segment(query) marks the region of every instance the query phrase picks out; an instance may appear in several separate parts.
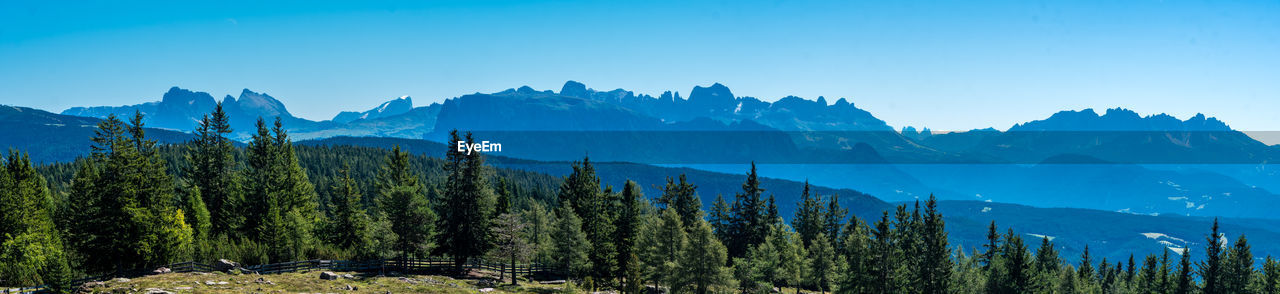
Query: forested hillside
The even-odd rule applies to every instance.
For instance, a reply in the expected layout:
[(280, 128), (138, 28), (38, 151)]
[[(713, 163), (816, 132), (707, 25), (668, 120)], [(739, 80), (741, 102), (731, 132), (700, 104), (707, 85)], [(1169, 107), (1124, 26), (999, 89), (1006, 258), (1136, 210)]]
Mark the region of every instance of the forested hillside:
[[(604, 186), (595, 164), (588, 158), (573, 162), (566, 176), (493, 168), (482, 153), (447, 148), (442, 159), (410, 154), (398, 148), (295, 146), (278, 118), (273, 125), (258, 119), (250, 144), (240, 149), (224, 136), (231, 132), (226, 113), (219, 106), (201, 122), (191, 143), (163, 146), (148, 138), (141, 113), (125, 121), (111, 116), (97, 124), (91, 155), (75, 162), (36, 168), (21, 151), (7, 153), (0, 174), (0, 285), (49, 285), (55, 291), (69, 291), (68, 281), (76, 276), (151, 268), (179, 261), (227, 259), (253, 264), (319, 258), (362, 260), (410, 256), (445, 256), (458, 266), (451, 274), (464, 276), (462, 264), (471, 258), (485, 257), (549, 263), (561, 277), (580, 282), (584, 289), (639, 293), (648, 286), (679, 293), (742, 292), (762, 293), (783, 285), (811, 291), (855, 293), (1276, 293), (1280, 284), (1280, 263), (1268, 256), (1258, 261), (1244, 235), (1221, 235), (1216, 221), (1208, 228), (1203, 247), (1118, 260), (1096, 259), (1086, 248), (1074, 263), (1059, 255), (1051, 237), (1033, 238), (990, 222), (984, 244), (961, 247), (949, 242), (947, 225), (934, 199), (850, 218), (842, 202), (804, 185), (790, 221), (785, 221), (776, 198), (765, 190), (754, 165), (740, 179), (740, 190), (718, 195), (704, 211), (697, 184), (682, 176), (657, 183), (661, 191), (647, 195), (636, 181)], [(453, 131), (448, 142), (476, 142), (471, 134)], [(1192, 253), (1204, 258), (1193, 266)]]

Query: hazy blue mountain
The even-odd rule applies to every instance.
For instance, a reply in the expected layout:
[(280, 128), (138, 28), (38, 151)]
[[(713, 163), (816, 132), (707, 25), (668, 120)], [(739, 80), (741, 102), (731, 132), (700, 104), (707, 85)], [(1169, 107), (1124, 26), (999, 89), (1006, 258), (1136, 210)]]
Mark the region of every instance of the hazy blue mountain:
[(1100, 116), (1091, 109), (1080, 111), (1065, 111), (1057, 113), (1046, 119), (1016, 125), (1005, 132), (985, 131), (941, 134), (920, 140), (921, 144), (946, 152), (973, 158), (1022, 163), (1034, 163), (1063, 154), (1080, 154), (1112, 162), (1174, 164), (1211, 163), (1257, 163), (1270, 162), (1280, 159), (1280, 152), (1238, 131), (1232, 130), (1222, 121), (1199, 114), (1183, 121), (1165, 114), (1143, 117), (1132, 111), (1124, 109), (1110, 109)]
[[(160, 101), (134, 105), (118, 106), (75, 107), (63, 111), (62, 114), (87, 117), (104, 118), (111, 113), (120, 116), (131, 116), (137, 110), (145, 115), (144, 122), (152, 127), (183, 131), (192, 131), (197, 127), (201, 118), (212, 111), (216, 104), (212, 96), (204, 92), (195, 92), (173, 86), (163, 95)], [(318, 123), (292, 116), (283, 103), (264, 93), (257, 93), (245, 88), (237, 97), (227, 95), (222, 101), (224, 109), (231, 118), (231, 124), (234, 131), (232, 138), (247, 139), (257, 120), (260, 116), (270, 124), (278, 116), (289, 129), (316, 128)]]
[(373, 137), (418, 138), (423, 138), (433, 130), (442, 105), (437, 102), (427, 106), (413, 108), (397, 115), (381, 116), (369, 119), (360, 119), (341, 124), (322, 122), (311, 128), (301, 129), (291, 129), (292, 136), (302, 139), (317, 138), (324, 138), (340, 136)]
[[(14, 149), (28, 153), (33, 161), (39, 163), (47, 163), (72, 160), (77, 157), (87, 155), (90, 151), (90, 138), (94, 135), (99, 119), (50, 113), (42, 110), (23, 107), (0, 105), (0, 150)], [(161, 129), (147, 128), (147, 137), (162, 143), (176, 143), (188, 141), (192, 137), (184, 133)], [(126, 116), (120, 119), (127, 120)]]
[(412, 98), (408, 96), (403, 96), (383, 103), (377, 107), (364, 112), (342, 111), (331, 120), (343, 124), (358, 120), (371, 119), (376, 119), (386, 117), (394, 116), (406, 113), (413, 109)]

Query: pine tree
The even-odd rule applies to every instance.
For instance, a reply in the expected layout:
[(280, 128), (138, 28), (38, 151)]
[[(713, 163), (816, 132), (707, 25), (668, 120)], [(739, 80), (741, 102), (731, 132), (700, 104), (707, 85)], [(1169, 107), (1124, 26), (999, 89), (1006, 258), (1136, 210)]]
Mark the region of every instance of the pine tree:
[(538, 262), (544, 262), (553, 258), (553, 253), (552, 248), (554, 248), (551, 233), (554, 229), (554, 217), (550, 211), (539, 202), (530, 202), (529, 207), (522, 211), (522, 218), (527, 224), (527, 229), (526, 236), (533, 252), (533, 259)]
[(697, 220), (702, 218), (701, 213), (701, 203), (696, 194), (697, 186), (688, 182), (685, 174), (681, 174), (678, 178), (678, 183), (673, 179), (668, 176), (666, 185), (663, 188), (663, 193), (657, 201), (664, 208), (669, 207), (673, 208), (680, 216), (683, 223), (690, 224)]
[(1092, 260), (1089, 249), (1088, 245), (1086, 245), (1081, 255), (1080, 264), (1077, 270), (1078, 277), (1082, 282), (1086, 281), (1090, 281), (1094, 280), (1096, 274), (1092, 265)]
[(750, 171), (747, 175), (747, 179), (742, 185), (742, 192), (737, 194), (730, 210), (729, 221), (729, 230), (728, 247), (729, 256), (735, 258), (744, 256), (747, 249), (762, 242), (769, 229), (768, 224), (774, 220), (766, 220), (766, 204), (762, 196), (764, 189), (760, 188), (755, 164), (752, 162)]
[(712, 287), (725, 287), (731, 282), (729, 268), (725, 266), (727, 259), (726, 248), (715, 237), (709, 224), (700, 220), (693, 225), (689, 235), (688, 244), (681, 256), (679, 264), (679, 272), (693, 294), (707, 294)]
[(874, 242), (871, 251), (872, 257), (872, 266), (869, 271), (871, 272), (870, 276), (874, 278), (873, 283), (870, 287), (872, 293), (888, 293), (894, 290), (893, 279), (894, 265), (896, 261), (894, 252), (894, 242), (892, 233), (889, 228), (890, 224), (887, 210), (882, 215), (882, 219), (875, 223), (876, 230), (873, 232)]
[[(455, 148), (449, 148), (446, 154), (445, 171), (447, 175), (443, 204), (440, 215), (438, 250), (454, 258), (455, 269), (461, 273), (462, 266), (469, 258), (479, 256), (488, 251), (493, 245), (489, 235), (490, 222), (496, 197), (487, 181), (490, 172), (485, 165), (481, 152), (473, 152), (469, 155), (462, 153)], [(447, 146), (457, 146), (457, 142), (463, 142), (458, 136), (456, 130), (451, 132), (451, 143)], [(475, 142), (469, 132), (464, 143), (469, 145)]]
[(615, 205), (612, 200), (613, 193), (605, 193), (600, 190), (601, 184), (588, 157), (580, 162), (574, 162), (571, 174), (564, 179), (558, 195), (560, 200), (568, 200), (576, 214), (581, 217), (584, 231), (592, 245), (590, 275), (597, 282), (604, 282), (616, 276), (616, 258), (617, 254), (613, 242), (613, 217), (612, 212), (609, 208)]
[(921, 262), (918, 267), (922, 293), (945, 293), (950, 287), (952, 265), (945, 226), (942, 216), (937, 210), (937, 202), (935, 196), (931, 195), (926, 203), (921, 235), (921, 240), (923, 244)]
[(146, 139), (141, 113), (136, 113), (127, 126), (113, 115), (100, 123), (92, 141), (92, 155), (83, 164), (75, 177), (72, 191), (68, 199), (71, 221), (68, 225), (69, 239), (77, 241), (72, 246), (85, 258), (81, 264), (88, 272), (97, 272), (160, 265), (190, 259), (192, 247), (192, 229), (185, 221), (182, 210), (177, 207), (179, 198), (175, 196), (175, 184), (158, 152), (154, 141)]
[(332, 213), (329, 233), (331, 243), (348, 250), (355, 251), (363, 247), (363, 241), (369, 229), (371, 220), (362, 205), (363, 201), (359, 189), (349, 173), (350, 167), (345, 165), (338, 172), (338, 183), (331, 187), (332, 193), (335, 197), (331, 200), (330, 209)]
[(838, 201), (840, 195), (832, 194), (829, 198), (828, 204), (823, 216), (823, 233), (829, 238), (828, 242), (835, 243), (839, 238), (845, 217), (847, 217), (848, 213), (847, 209), (841, 208)]
[(836, 275), (837, 266), (836, 261), (838, 261), (833, 248), (825, 234), (820, 233), (814, 240), (809, 249), (812, 259), (810, 273), (810, 284), (820, 291), (825, 293), (826, 290), (830, 289)]
[(1226, 255), (1225, 265), (1223, 269), (1223, 276), (1221, 285), (1222, 289), (1226, 293), (1246, 293), (1253, 282), (1254, 268), (1254, 261), (1250, 246), (1245, 236), (1241, 235), (1234, 244)]
[(1016, 235), (1012, 229), (1009, 228), (1004, 238), (1005, 242), (1001, 248), (999, 258), (1001, 262), (1000, 271), (1000, 293), (1028, 293), (1031, 289), (1031, 264), (1029, 254), (1020, 236)]
[(1276, 293), (1280, 292), (1280, 262), (1270, 256), (1267, 256), (1263, 264), (1262, 286), (1261, 288), (1263, 293)]
[(1178, 273), (1178, 277), (1176, 287), (1174, 293), (1185, 294), (1193, 293), (1196, 289), (1195, 281), (1192, 276), (1192, 272), (1189, 248), (1184, 248), (1181, 256), (1181, 260)]
[(68, 284), (70, 271), (67, 254), (53, 220), (54, 202), (44, 177), (37, 173), (31, 165), (28, 155), (10, 149), (4, 160), (0, 162), (0, 211), (5, 212), (0, 214), (0, 281), (12, 285), (32, 285), (49, 284), (55, 292), (65, 291)]
[(554, 255), (555, 263), (560, 270), (572, 277), (579, 277), (587, 274), (592, 266), (588, 258), (592, 245), (583, 231), (581, 220), (571, 209), (571, 203), (565, 199), (557, 213), (558, 218), (555, 230), (552, 235), (555, 245)]
[(278, 116), (270, 130), (261, 118), (256, 122), (257, 132), (253, 137), (246, 152), (245, 189), (245, 203), (248, 207), (244, 230), (259, 243), (272, 244), (269, 260), (282, 261), (303, 259), (305, 252), (316, 245), (314, 233), (317, 223), (322, 223), (318, 214), (318, 202), (314, 187), (299, 162), (292, 143)]
[(730, 206), (725, 200), (721, 194), (717, 194), (716, 198), (713, 204), (711, 212), (709, 214), (709, 222), (713, 228), (718, 239), (722, 240), (722, 242), (730, 242), (732, 227), (732, 214)]
[(987, 240), (987, 244), (983, 245), (985, 251), (980, 257), (980, 262), (983, 266), (984, 271), (990, 272), (991, 268), (994, 266), (995, 258), (998, 253), (1000, 236), (997, 232), (997, 228), (994, 219), (988, 227)]
[(637, 258), (637, 237), (640, 225), (644, 195), (641, 189), (635, 182), (628, 180), (624, 185), (621, 200), (621, 207), (614, 225), (615, 230), (614, 242), (618, 258), (616, 263), (621, 277), (626, 277), (624, 289), (634, 288), (638, 287), (639, 280), (632, 280), (629, 274), (634, 271), (638, 271), (639, 265), (631, 261)]
[(639, 235), (641, 247), (640, 254), (640, 260), (644, 267), (647, 279), (660, 286), (666, 285), (669, 289), (669, 293), (674, 293), (682, 290), (681, 276), (678, 271), (682, 254), (687, 246), (687, 236), (678, 214), (671, 209), (665, 209), (660, 212), (658, 219), (651, 219), (643, 225)]
[(869, 292), (874, 281), (873, 268), (876, 266), (871, 258), (874, 254), (871, 240), (868, 234), (868, 228), (857, 217), (851, 218), (844, 231), (842, 250), (840, 256), (845, 259), (844, 263), (847, 267), (843, 275), (840, 275), (837, 290), (841, 293), (865, 293)]
[(1199, 272), (1204, 284), (1202, 289), (1203, 293), (1208, 294), (1227, 293), (1222, 287), (1223, 278), (1222, 253), (1222, 248), (1225, 246), (1222, 241), (1223, 236), (1219, 232), (1219, 226), (1216, 217), (1211, 232), (1207, 238), (1206, 253), (1206, 259), (1198, 265)]
[(807, 179), (799, 201), (797, 204), (797, 209), (792, 222), (792, 225), (802, 238), (805, 245), (808, 246), (814, 238), (824, 230), (824, 219), (825, 215), (824, 208), (821, 203), (821, 197), (813, 196), (810, 193), (810, 186)]
[(782, 285), (791, 286), (796, 287), (798, 292), (800, 285), (804, 282), (809, 266), (809, 254), (799, 234), (783, 225), (778, 225), (776, 236), (773, 240), (774, 246), (778, 252), (776, 268), (775, 269), (777, 282)]
[(374, 200), (381, 214), (389, 221), (391, 230), (397, 237), (393, 248), (403, 257), (410, 257), (429, 252), (435, 246), (432, 242), (435, 236), (435, 224), (438, 218), (425, 195), (423, 185), (419, 183), (419, 176), (412, 171), (408, 154), (401, 151), (397, 144), (388, 156), (377, 177), (378, 197)]
[(1167, 291), (1171, 291), (1175, 288), (1174, 281), (1174, 274), (1172, 271), (1169, 253), (1172, 250), (1163, 250), (1159, 263), (1158, 270), (1158, 290), (1162, 292)]
[(1164, 292), (1160, 288), (1158, 275), (1160, 271), (1157, 268), (1158, 258), (1153, 254), (1149, 254), (1144, 260), (1142, 268), (1138, 276), (1138, 289), (1140, 289), (1146, 293), (1157, 292)]
[(237, 164), (234, 156), (235, 148), (230, 139), (224, 137), (232, 132), (228, 117), (220, 101), (211, 113), (202, 118), (195, 132), (195, 138), (187, 144), (185, 158), (188, 163), (186, 172), (192, 185), (197, 189), (208, 207), (211, 226), (210, 236), (224, 234), (238, 236), (245, 219), (242, 211), (244, 202), (239, 175), (235, 169)]
[(1062, 266), (1062, 261), (1056, 249), (1048, 237), (1044, 237), (1039, 248), (1037, 249), (1033, 263), (1033, 276), (1035, 280), (1034, 287), (1039, 291), (1049, 291), (1053, 289), (1055, 281)]

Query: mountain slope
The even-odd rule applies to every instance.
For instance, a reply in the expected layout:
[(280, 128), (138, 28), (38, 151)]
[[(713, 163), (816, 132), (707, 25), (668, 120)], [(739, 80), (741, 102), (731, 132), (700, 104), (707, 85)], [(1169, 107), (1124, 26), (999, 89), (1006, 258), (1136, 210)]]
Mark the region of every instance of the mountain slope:
[[(47, 163), (67, 161), (90, 153), (90, 139), (94, 136), (99, 119), (56, 114), (31, 108), (0, 105), (0, 149), (14, 149), (28, 153), (32, 161), (38, 163)], [(147, 137), (162, 143), (178, 143), (190, 140), (191, 136), (184, 133), (161, 129), (147, 128)]]

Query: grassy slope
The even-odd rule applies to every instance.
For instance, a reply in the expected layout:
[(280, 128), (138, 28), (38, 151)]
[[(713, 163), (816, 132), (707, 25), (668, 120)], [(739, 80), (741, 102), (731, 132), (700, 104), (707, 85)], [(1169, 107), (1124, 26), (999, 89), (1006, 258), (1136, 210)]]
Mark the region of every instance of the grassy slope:
[[(86, 286), (85, 291), (92, 293), (115, 293), (119, 292), (142, 293), (154, 289), (178, 293), (297, 293), (301, 292), (340, 293), (477, 293), (482, 287), (478, 285), (481, 280), (457, 279), (441, 276), (416, 275), (382, 276), (349, 272), (336, 272), (340, 275), (347, 274), (353, 275), (352, 279), (323, 280), (318, 277), (322, 271), (262, 275), (252, 274), (194, 273), (174, 273), (141, 277), (129, 280), (112, 280), (96, 286)], [(565, 285), (546, 285), (523, 282), (518, 286), (502, 285), (493, 287), (494, 291), (488, 293), (556, 293)], [(348, 290), (348, 286), (352, 287), (356, 290)]]

